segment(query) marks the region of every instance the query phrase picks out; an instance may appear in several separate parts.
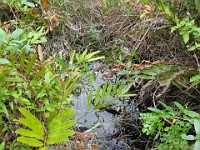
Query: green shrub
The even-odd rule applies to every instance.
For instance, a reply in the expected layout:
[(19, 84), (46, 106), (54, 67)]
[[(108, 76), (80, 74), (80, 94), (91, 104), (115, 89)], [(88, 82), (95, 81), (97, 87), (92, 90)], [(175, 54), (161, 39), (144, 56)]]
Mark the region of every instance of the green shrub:
[[(143, 125), (142, 132), (148, 135), (155, 135), (155, 140), (157, 140), (159, 136), (160, 141), (157, 142), (156, 145), (160, 150), (173, 149), (191, 149), (192, 145), (188, 145), (187, 141), (185, 140), (192, 140), (196, 139), (197, 141), (194, 146), (194, 150), (198, 150), (195, 148), (198, 147), (199, 149), (198, 143), (199, 145), (199, 138), (195, 138), (193, 138), (195, 137), (190, 135), (186, 136), (187, 133), (191, 132), (191, 130), (196, 131), (197, 135), (197, 137), (199, 136), (199, 130), (198, 130), (200, 118), (200, 114), (197, 113), (192, 111), (189, 111), (180, 104), (176, 102), (175, 103), (176, 107), (177, 106), (178, 110), (175, 110), (171, 107), (162, 102), (160, 102), (165, 109), (165, 110), (149, 107), (148, 109), (153, 112), (151, 113), (141, 113), (140, 116), (143, 121)], [(191, 128), (193, 123), (194, 123), (195, 127), (195, 129)], [(191, 137), (191, 139), (188, 138)]]

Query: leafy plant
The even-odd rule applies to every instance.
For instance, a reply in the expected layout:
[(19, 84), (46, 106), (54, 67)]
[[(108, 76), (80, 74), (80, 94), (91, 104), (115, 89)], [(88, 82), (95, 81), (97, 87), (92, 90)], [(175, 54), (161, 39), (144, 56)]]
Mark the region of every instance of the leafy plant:
[[(148, 109), (154, 113), (141, 113), (140, 116), (143, 121), (143, 125), (142, 132), (147, 134), (148, 135), (152, 135), (156, 133), (155, 139), (159, 138), (160, 136), (160, 142), (156, 145), (160, 148), (159, 149), (187, 149), (191, 149), (185, 140), (192, 136), (186, 136), (186, 135), (192, 127), (191, 123), (195, 121), (196, 122), (195, 129), (196, 131), (196, 127), (200, 124), (198, 124), (196, 119), (198, 118), (198, 120), (200, 116), (197, 112), (189, 111), (180, 104), (176, 102), (175, 103), (176, 107), (177, 106), (178, 110), (175, 110), (171, 107), (162, 102), (159, 103), (166, 109), (162, 110), (157, 108), (149, 107)], [(193, 139), (195, 138), (190, 138)], [(198, 146), (198, 141), (197, 144)]]
[(179, 34), (183, 37), (184, 44), (186, 44), (186, 46), (189, 52), (190, 51), (196, 50), (200, 49), (200, 39), (199, 41), (200, 33), (200, 28), (195, 24), (195, 20), (189, 20), (189, 18), (183, 18), (181, 21), (176, 24), (176, 26), (173, 26), (171, 29), (172, 32), (176, 30), (179, 30)]
[(70, 120), (70, 118), (74, 117), (75, 112), (73, 109), (69, 108), (66, 109), (54, 117), (50, 117), (46, 131), (45, 129), (42, 122), (39, 120), (32, 114), (27, 110), (24, 108), (19, 108), (19, 110), (25, 117), (26, 118), (21, 118), (17, 121), (29, 129), (27, 129), (19, 128), (16, 132), (16, 133), (22, 135), (16, 139), (18, 140), (18, 141), (29, 145), (33, 147), (39, 147), (40, 150), (48, 149), (47, 145), (59, 143), (67, 141), (69, 136), (72, 136), (74, 133), (74, 131), (68, 129), (71, 127), (75, 125), (76, 124), (76, 120)]
[(115, 102), (114, 103), (113, 99), (116, 99), (124, 97), (129, 97), (136, 96), (136, 94), (128, 94), (127, 92), (129, 91), (133, 84), (133, 82), (125, 84), (125, 80), (122, 80), (120, 83), (119, 80), (116, 80), (116, 83), (114, 85), (111, 83), (106, 82), (101, 89), (100, 85), (95, 92), (95, 98), (93, 95), (94, 89), (92, 88), (91, 87), (90, 92), (88, 98), (88, 110), (90, 110), (92, 104), (94, 105), (94, 109), (100, 109), (100, 108), (113, 105)]

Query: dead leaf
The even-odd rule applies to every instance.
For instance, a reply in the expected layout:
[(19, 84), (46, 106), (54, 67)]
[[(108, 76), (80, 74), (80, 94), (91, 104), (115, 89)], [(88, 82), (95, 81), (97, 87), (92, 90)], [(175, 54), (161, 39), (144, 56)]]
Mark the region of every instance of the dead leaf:
[(37, 51), (38, 57), (40, 61), (43, 61), (43, 57), (42, 46), (39, 44), (37, 47)]

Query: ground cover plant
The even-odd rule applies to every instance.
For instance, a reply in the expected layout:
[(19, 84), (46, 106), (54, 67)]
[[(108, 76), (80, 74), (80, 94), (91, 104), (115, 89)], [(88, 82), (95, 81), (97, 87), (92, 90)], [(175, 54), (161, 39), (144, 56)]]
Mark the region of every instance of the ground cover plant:
[[(118, 124), (118, 132), (110, 137), (110, 141), (122, 139), (126, 145), (126, 149), (157, 149), (161, 150), (170, 149), (200, 149), (200, 127), (199, 100), (200, 94), (199, 90), (200, 78), (199, 68), (200, 30), (200, 2), (196, 0), (175, 1), (165, 0), (93, 0), (76, 0), (72, 1), (66, 0), (61, 1), (57, 0), (2, 0), (0, 5), (0, 59), (0, 148), (13, 150), (22, 149), (54, 149), (58, 146), (62, 149), (106, 149), (105, 141), (109, 142), (107, 137), (98, 137), (96, 131), (86, 135), (84, 130), (77, 132), (75, 115), (77, 111), (73, 109), (73, 98), (77, 91), (85, 84), (85, 80), (89, 80), (91, 86), (88, 92), (87, 102), (88, 114), (97, 110), (111, 112), (119, 118)], [(96, 80), (96, 71), (103, 71), (102, 79), (106, 80), (104, 84), (95, 89), (91, 85)], [(90, 69), (90, 64), (96, 61), (101, 61), (102, 66)], [(108, 82), (112, 77), (116, 78), (114, 82)]]

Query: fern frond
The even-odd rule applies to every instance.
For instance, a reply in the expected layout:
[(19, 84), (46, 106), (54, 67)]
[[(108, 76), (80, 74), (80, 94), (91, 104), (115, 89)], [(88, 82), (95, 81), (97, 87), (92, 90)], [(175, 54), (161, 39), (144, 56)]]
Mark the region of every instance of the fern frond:
[(29, 128), (34, 132), (41, 136), (42, 138), (44, 135), (44, 129), (42, 123), (33, 115), (27, 110), (24, 108), (19, 108), (19, 111), (27, 118), (19, 118), (21, 119), (17, 120), (25, 126)]

